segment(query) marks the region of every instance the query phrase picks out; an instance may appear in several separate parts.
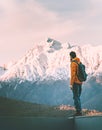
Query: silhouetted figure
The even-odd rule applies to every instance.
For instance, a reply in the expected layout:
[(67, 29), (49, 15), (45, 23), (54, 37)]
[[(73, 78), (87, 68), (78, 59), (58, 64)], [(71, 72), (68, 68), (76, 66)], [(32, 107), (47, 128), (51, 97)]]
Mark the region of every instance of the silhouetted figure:
[(80, 63), (80, 60), (77, 56), (76, 58), (76, 54), (73, 50), (71, 53), (70, 51), (70, 59), (71, 63), (70, 67), (71, 71), (70, 86), (71, 89), (73, 93), (73, 98), (76, 111), (75, 116), (79, 116), (82, 115), (82, 111), (80, 98), (82, 89), (82, 83), (78, 78), (77, 74), (78, 70), (78, 64), (75, 62), (73, 61), (78, 61), (76, 62)]

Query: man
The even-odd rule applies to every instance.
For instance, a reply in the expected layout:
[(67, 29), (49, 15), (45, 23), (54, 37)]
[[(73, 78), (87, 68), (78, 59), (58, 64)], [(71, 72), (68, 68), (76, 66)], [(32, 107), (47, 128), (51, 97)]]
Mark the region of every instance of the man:
[(70, 56), (71, 66), (70, 64), (71, 72), (70, 87), (73, 93), (74, 104), (75, 106), (76, 111), (75, 116), (81, 116), (82, 114), (81, 102), (80, 99), (82, 87), (82, 82), (80, 81), (79, 80), (77, 76), (78, 68), (78, 64), (73, 61), (78, 61), (76, 62), (80, 63), (80, 60), (77, 56), (76, 58), (76, 54), (73, 50), (71, 53), (70, 51)]

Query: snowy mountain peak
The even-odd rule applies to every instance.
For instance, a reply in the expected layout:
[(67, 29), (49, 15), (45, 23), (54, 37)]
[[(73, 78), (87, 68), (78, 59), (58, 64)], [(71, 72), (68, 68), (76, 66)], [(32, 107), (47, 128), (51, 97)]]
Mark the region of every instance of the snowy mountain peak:
[(41, 104), (58, 105), (64, 104), (68, 104), (72, 105), (73, 102), (72, 93), (69, 87), (70, 65), (70, 58), (69, 54), (71, 51), (75, 51), (77, 53), (77, 57), (79, 57), (81, 61), (85, 64), (87, 73), (88, 73), (88, 79), (83, 85), (83, 93), (81, 99), (82, 97), (83, 102), (82, 106), (87, 107), (93, 109), (102, 110), (101, 100), (102, 94), (102, 62), (102, 46), (97, 46), (85, 45), (81, 46), (77, 45), (73, 45), (69, 43), (62, 43), (51, 38), (48, 38), (47, 40), (40, 43), (34, 44), (33, 48), (30, 49), (19, 61), (15, 62), (8, 67), (9, 68), (4, 74), (0, 76), (0, 96), (3, 96), (16, 99), (32, 102)]
[(53, 48), (55, 50), (60, 50), (62, 48), (62, 44), (60, 42), (50, 38), (48, 38), (47, 42), (51, 44), (50, 47), (51, 48)]
[(4, 75), (0, 77), (0, 80), (8, 80), (18, 78), (24, 80), (35, 81), (47, 79), (51, 78), (55, 80), (62, 79), (63, 79), (67, 80), (69, 76), (70, 71), (69, 70), (70, 66), (69, 55), (70, 51), (74, 51), (78, 54), (77, 55), (86, 66), (86, 72), (92, 75), (97, 75), (100, 73), (102, 73), (102, 46), (96, 46), (86, 45), (82, 46), (76, 45), (72, 45), (69, 43), (62, 43), (58, 41), (51, 38), (48, 38), (47, 40), (38, 44), (34, 44), (33, 48), (28, 51), (24, 56), (7, 71)]

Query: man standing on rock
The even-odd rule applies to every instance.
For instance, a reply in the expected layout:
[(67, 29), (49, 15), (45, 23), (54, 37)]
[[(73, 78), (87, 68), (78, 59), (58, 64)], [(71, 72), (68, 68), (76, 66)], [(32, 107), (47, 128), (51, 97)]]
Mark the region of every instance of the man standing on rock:
[(70, 59), (71, 63), (70, 67), (71, 71), (70, 69), (71, 73), (70, 84), (70, 87), (73, 93), (73, 98), (76, 111), (75, 116), (81, 116), (82, 115), (82, 111), (80, 98), (82, 89), (82, 83), (78, 78), (77, 74), (78, 70), (78, 64), (76, 63), (80, 63), (80, 60), (77, 56), (76, 58), (76, 53), (73, 51), (71, 51), (70, 54)]

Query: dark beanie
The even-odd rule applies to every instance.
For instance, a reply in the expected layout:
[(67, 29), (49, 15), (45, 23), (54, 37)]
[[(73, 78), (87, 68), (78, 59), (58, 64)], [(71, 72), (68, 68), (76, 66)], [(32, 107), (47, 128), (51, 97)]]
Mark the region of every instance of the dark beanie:
[(71, 57), (74, 58), (76, 57), (76, 53), (73, 51), (71, 51), (70, 54)]

